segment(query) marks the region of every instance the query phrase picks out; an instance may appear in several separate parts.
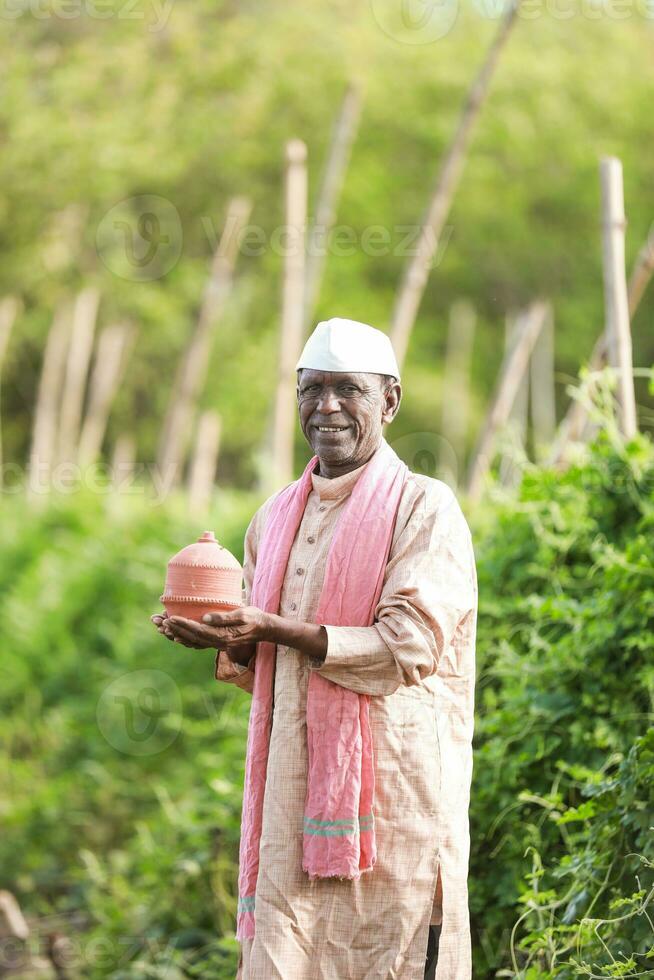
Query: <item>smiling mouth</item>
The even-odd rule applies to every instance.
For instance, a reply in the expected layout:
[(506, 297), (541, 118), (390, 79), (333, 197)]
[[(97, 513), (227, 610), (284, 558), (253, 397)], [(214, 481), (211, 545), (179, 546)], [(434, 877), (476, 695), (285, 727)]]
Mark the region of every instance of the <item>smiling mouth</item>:
[(325, 433), (336, 433), (346, 431), (350, 426), (321, 426), (317, 425), (313, 427), (318, 431)]

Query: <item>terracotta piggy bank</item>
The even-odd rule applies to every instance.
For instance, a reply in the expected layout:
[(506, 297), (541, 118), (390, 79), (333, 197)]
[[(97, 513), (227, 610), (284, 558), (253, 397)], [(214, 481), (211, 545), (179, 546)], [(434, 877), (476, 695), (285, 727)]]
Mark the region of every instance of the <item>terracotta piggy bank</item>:
[(172, 557), (168, 563), (164, 593), (159, 597), (169, 616), (177, 615), (200, 622), (204, 614), (214, 611), (234, 609), (242, 604), (242, 568), (234, 556), (217, 541), (212, 531), (206, 531), (196, 542), (187, 546)]

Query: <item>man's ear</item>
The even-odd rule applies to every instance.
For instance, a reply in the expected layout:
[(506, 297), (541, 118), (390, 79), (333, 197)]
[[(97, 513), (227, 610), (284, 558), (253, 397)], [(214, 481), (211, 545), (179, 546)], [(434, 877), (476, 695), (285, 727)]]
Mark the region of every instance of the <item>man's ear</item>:
[(394, 418), (399, 410), (402, 396), (402, 390), (400, 382), (394, 382), (388, 389), (385, 394), (385, 402), (383, 416), (382, 420), (384, 424), (390, 423)]

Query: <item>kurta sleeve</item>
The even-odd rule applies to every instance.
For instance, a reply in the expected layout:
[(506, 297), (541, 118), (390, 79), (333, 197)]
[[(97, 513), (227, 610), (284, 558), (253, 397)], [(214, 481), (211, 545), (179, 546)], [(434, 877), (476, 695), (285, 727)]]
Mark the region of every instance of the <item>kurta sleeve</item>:
[[(242, 598), (244, 605), (249, 605), (256, 561), (259, 523), (262, 509), (261, 507), (253, 517), (246, 531), (244, 542), (243, 581)], [(249, 666), (244, 667), (232, 662), (225, 651), (218, 650), (216, 654), (215, 663), (215, 679), (232, 684), (252, 694), (254, 682), (254, 673)]]
[(390, 695), (402, 685), (414, 685), (435, 672), (444, 649), (450, 645), (458, 625), (476, 606), (476, 577), (473, 551), (469, 528), (453, 492), (441, 481), (431, 480), (418, 497), (404, 528), (397, 537), (387, 563), (381, 596), (375, 610), (375, 621), (371, 627), (325, 626), (328, 638), (327, 654), (323, 663), (312, 662), (312, 667), (329, 680), (359, 693), (374, 695)]

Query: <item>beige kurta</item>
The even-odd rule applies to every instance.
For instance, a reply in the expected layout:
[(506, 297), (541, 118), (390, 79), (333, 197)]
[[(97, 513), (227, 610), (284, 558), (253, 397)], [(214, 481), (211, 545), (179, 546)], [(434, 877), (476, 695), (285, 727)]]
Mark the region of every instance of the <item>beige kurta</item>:
[[(401, 500), (382, 591), (372, 627), (327, 626), (329, 650), (321, 668), (298, 651), (278, 646), (273, 715), (255, 908), (256, 936), (243, 942), (242, 980), (370, 980), (374, 978), (423, 979), (429, 920), (442, 923), (437, 980), (470, 980), (470, 942), (466, 884), (469, 846), (468, 817), (473, 719), (474, 655), (477, 596), (474, 558), (468, 527), (452, 491), (442, 482), (410, 472)], [(312, 668), (344, 687), (371, 695), (370, 714), (375, 760), (375, 820), (378, 854), (376, 866), (355, 882), (332, 879), (311, 881), (302, 870), (301, 851), (307, 768), (305, 712), (308, 678)], [(365, 466), (332, 480), (316, 475), (288, 563), (278, 614), (311, 622), (318, 606), (328, 551), (337, 520)], [(273, 496), (255, 514), (245, 535), (244, 600), (249, 602), (257, 552)], [(215, 676), (251, 691), (252, 671), (237, 669), (220, 653)]]

